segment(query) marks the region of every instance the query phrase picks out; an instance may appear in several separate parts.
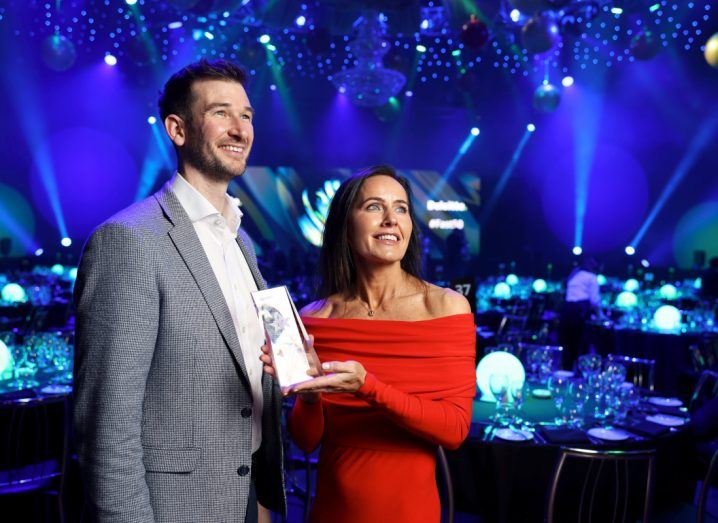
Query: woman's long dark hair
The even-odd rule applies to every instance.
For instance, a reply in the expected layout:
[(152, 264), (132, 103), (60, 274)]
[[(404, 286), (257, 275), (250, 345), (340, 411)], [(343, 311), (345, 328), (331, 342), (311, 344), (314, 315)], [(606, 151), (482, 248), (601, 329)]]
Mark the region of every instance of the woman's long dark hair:
[(380, 175), (389, 176), (401, 184), (407, 194), (409, 213), (412, 225), (412, 230), (405, 255), (401, 262), (402, 270), (421, 280), (421, 247), (419, 237), (419, 229), (413, 208), (411, 188), (406, 178), (398, 175), (393, 167), (386, 165), (379, 165), (360, 170), (342, 183), (332, 200), (324, 229), (323, 242), (319, 257), (317, 292), (318, 298), (324, 299), (334, 294), (353, 297), (356, 293), (356, 268), (349, 241), (349, 220), (358, 194), (367, 178)]

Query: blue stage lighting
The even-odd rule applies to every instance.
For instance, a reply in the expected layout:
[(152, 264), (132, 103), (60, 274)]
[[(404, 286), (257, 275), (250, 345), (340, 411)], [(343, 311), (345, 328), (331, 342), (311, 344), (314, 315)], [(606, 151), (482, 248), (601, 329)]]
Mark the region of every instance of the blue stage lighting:
[(147, 118), (147, 122), (151, 125), (153, 125), (157, 122), (157, 118), (154, 116), (150, 116)]
[(39, 248), (34, 251), (35, 256), (41, 256), (44, 252), (45, 251), (41, 248)]
[(213, 40), (214, 38), (214, 37), (213, 33), (209, 32), (210, 31), (205, 31), (204, 34), (205, 38), (209, 40)]
[(408, 97), (412, 97), (413, 95), (413, 91), (409, 90), (408, 89), (405, 93), (405, 96)]
[(644, 268), (648, 268), (650, 266), (650, 262), (646, 259), (642, 259), (640, 263)]
[(625, 247), (625, 253), (630, 256), (631, 256), (635, 254), (635, 248), (632, 246), (630, 245)]
[(168, 24), (168, 29), (178, 29), (182, 27), (183, 25), (184, 24), (180, 21), (176, 21)]
[(424, 19), (420, 24), (420, 28), (423, 30), (429, 29), (430, 23), (428, 19)]
[(573, 254), (577, 256), (581, 255), (582, 253), (582, 248), (579, 246), (574, 246), (572, 250)]
[(61, 242), (60, 242), (63, 247), (69, 247), (72, 245), (72, 241), (69, 237), (65, 237), (61, 239)]
[(346, 93), (346, 87), (344, 86), (340, 86), (338, 90), (338, 91), (342, 94)]
[(513, 22), (517, 22), (520, 20), (521, 14), (519, 10), (517, 9), (512, 9), (510, 12), (510, 17)]
[(117, 63), (117, 58), (113, 55), (109, 53), (105, 55), (104, 60), (105, 63), (110, 66), (115, 66)]
[(127, 5), (129, 5), (131, 6), (136, 4), (137, 2), (137, 0), (125, 0)]
[(269, 87), (271, 91), (275, 91), (277, 90), (277, 86), (275, 84), (271, 84)]
[(265, 44), (269, 43), (271, 39), (269, 35), (268, 34), (264, 34), (259, 37), (259, 41), (261, 44)]
[(419, 44), (416, 46), (416, 50), (421, 53), (425, 53), (427, 50), (428, 49), (424, 46), (425, 45)]
[(535, 124), (531, 123), (530, 122), (527, 126), (527, 131), (531, 132), (531, 133), (535, 132), (536, 128)]
[(295, 20), (295, 24), (299, 27), (303, 27), (306, 23), (306, 17), (302, 15), (299, 15)]
[(565, 76), (562, 80), (562, 85), (565, 87), (569, 87), (573, 85), (574, 83), (574, 78), (571, 76)]
[(477, 127), (473, 127), (470, 131), (473, 136), (478, 136), (480, 133), (480, 129)]

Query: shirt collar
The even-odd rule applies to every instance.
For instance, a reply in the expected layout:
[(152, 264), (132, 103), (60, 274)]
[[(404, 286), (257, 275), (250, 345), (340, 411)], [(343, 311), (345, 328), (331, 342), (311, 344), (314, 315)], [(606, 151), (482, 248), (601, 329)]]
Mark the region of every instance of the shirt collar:
[(178, 199), (193, 224), (210, 216), (220, 215), (226, 220), (228, 227), (232, 232), (236, 232), (240, 225), (243, 214), (239, 207), (241, 203), (239, 199), (225, 194), (226, 202), (224, 212), (220, 213), (203, 195), (184, 178), (181, 174), (177, 172), (170, 182), (171, 189)]

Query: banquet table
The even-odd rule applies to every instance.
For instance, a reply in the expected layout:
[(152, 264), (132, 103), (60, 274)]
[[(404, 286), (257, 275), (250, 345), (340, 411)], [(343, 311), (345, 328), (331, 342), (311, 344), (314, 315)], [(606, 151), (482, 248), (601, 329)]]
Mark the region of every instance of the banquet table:
[[(568, 436), (564, 446), (613, 450), (656, 449), (656, 480), (653, 501), (654, 513), (670, 509), (679, 503), (691, 501), (695, 483), (691, 478), (690, 435), (684, 427), (667, 429), (654, 436), (628, 431), (631, 437), (624, 441), (607, 441), (579, 435), (574, 431), (555, 433), (552, 422), (558, 413), (551, 399), (527, 398), (523, 410), (524, 418), (536, 424), (530, 439), (523, 441), (506, 441), (496, 437), (496, 431), (490, 420), (495, 410), (494, 404), (475, 400), (470, 435), (459, 449), (447, 453), (453, 484), (456, 508), (461, 511), (481, 515), (482, 521), (499, 522), (541, 522), (543, 518), (550, 479), (563, 444), (549, 441), (556, 436)], [(642, 408), (652, 411), (651, 404), (642, 403)], [(643, 414), (632, 419), (641, 423)], [(575, 442), (571, 442), (571, 435), (578, 436)]]
[(588, 342), (593, 345), (598, 353), (604, 356), (610, 353), (656, 360), (655, 375), (655, 384), (657, 389), (672, 394), (686, 394), (692, 386), (690, 382), (682, 383), (682, 377), (692, 366), (689, 346), (694, 345), (700, 345), (708, 337), (718, 337), (717, 333), (685, 332), (664, 332), (648, 329), (638, 329), (615, 326), (611, 324), (595, 323), (589, 325), (588, 332)]

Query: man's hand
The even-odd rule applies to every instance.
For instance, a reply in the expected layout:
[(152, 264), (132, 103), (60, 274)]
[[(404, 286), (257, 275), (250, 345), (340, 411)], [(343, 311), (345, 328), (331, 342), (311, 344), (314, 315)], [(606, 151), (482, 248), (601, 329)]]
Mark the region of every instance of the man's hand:
[[(310, 334), (309, 339), (304, 341), (304, 346), (310, 368), (306, 373), (311, 377), (323, 376), (321, 363), (313, 347), (314, 340), (314, 336)], [(262, 353), (259, 358), (263, 363), (263, 371), (274, 377), (277, 375), (274, 366), (271, 353), (269, 340), (266, 340), (264, 345), (261, 348)], [(311, 392), (302, 395), (302, 399), (309, 403), (313, 403), (319, 400), (319, 395)], [(291, 387), (286, 387), (282, 389), (283, 396), (290, 394)]]

